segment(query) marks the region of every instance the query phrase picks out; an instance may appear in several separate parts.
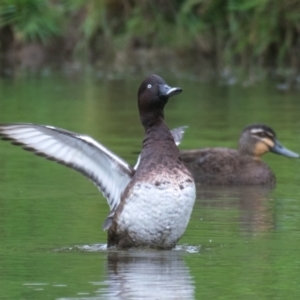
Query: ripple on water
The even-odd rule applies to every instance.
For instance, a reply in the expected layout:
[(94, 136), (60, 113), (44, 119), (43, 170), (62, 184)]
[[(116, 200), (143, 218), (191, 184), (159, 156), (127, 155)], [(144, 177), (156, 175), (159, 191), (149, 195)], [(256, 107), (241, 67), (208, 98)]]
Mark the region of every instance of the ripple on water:
[[(116, 251), (116, 249), (107, 249), (107, 244), (94, 244), (90, 245), (79, 245), (69, 246), (53, 250), (56, 252), (74, 252), (78, 251), (83, 252), (95, 252), (112, 251)], [(185, 245), (178, 245), (173, 249), (170, 251), (180, 251), (190, 253), (199, 253), (201, 248), (201, 246)], [(157, 250), (145, 248), (137, 248), (133, 249), (129, 249), (128, 251), (133, 251), (133, 250), (137, 252), (142, 251), (157, 251)]]

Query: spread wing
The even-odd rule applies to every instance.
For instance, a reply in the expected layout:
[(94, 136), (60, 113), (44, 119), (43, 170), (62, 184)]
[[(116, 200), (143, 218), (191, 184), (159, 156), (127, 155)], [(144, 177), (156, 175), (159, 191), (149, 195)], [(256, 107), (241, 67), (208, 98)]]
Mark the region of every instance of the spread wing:
[(50, 126), (31, 124), (0, 124), (0, 137), (4, 140), (12, 141), (12, 144), (21, 146), (26, 150), (34, 152), (35, 154), (57, 162), (73, 169), (81, 173), (94, 183), (107, 199), (111, 211), (114, 211), (120, 202), (120, 197), (122, 193), (134, 174), (135, 170), (119, 157), (87, 135), (83, 135)]
[(187, 128), (189, 127), (187, 126), (181, 126), (183, 127), (173, 128), (175, 129), (170, 130), (175, 142), (176, 146), (179, 146), (180, 144), (186, 129)]

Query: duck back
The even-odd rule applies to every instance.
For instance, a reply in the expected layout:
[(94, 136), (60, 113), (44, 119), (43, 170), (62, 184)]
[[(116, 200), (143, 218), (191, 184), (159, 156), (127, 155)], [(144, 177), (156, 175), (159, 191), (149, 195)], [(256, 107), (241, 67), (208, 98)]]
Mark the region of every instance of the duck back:
[(259, 159), (255, 159), (252, 155), (241, 155), (238, 150), (225, 148), (202, 148), (204, 149), (181, 151), (181, 157), (183, 161), (192, 174), (197, 184), (210, 185), (274, 185), (276, 180), (274, 175), (270, 168), (264, 162)]

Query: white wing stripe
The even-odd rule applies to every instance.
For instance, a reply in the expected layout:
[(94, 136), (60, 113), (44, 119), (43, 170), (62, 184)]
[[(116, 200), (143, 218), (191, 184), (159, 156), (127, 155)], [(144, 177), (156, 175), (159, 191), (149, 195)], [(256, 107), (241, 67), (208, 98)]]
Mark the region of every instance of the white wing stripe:
[(127, 163), (102, 145), (98, 143), (90, 137), (85, 135), (81, 135), (61, 129), (50, 126), (37, 125), (33, 124), (0, 124), (0, 135), (5, 139), (10, 139), (14, 143), (19, 143), (27, 150), (33, 151), (37, 154), (53, 159), (60, 163), (72, 168), (78, 171), (90, 179), (99, 189), (107, 199), (111, 210), (115, 209), (119, 205), (121, 195), (124, 190), (130, 181), (134, 173), (134, 169), (130, 167)]
[(104, 153), (107, 155), (109, 155), (115, 162), (115, 164), (120, 164), (124, 166), (124, 167), (127, 166), (126, 170), (130, 171), (132, 170), (126, 162), (122, 159), (114, 154), (109, 150), (105, 147), (94, 140), (88, 136), (79, 135), (79, 138), (88, 142), (89, 143), (93, 144), (96, 148), (98, 148)]

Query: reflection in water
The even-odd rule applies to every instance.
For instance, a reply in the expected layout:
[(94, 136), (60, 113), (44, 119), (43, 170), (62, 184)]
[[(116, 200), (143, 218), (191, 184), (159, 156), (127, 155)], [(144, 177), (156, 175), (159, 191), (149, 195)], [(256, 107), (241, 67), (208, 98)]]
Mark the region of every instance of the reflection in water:
[(194, 283), (188, 269), (183, 260), (181, 252), (176, 250), (170, 251), (134, 250), (130, 251), (112, 252), (108, 254), (107, 270), (108, 268), (108, 278), (104, 283), (108, 287), (99, 289), (98, 294), (104, 299), (187, 299), (191, 300), (194, 299)]
[[(270, 204), (271, 202), (270, 193), (272, 189), (268, 187), (250, 186), (241, 186), (231, 187), (215, 186), (213, 187), (197, 186), (197, 200), (199, 201), (196, 205), (216, 207), (224, 209), (233, 208), (237, 208), (239, 211), (239, 226), (241, 231), (250, 233), (265, 232), (275, 228), (275, 222)], [(228, 224), (232, 223), (232, 220), (227, 220)]]

